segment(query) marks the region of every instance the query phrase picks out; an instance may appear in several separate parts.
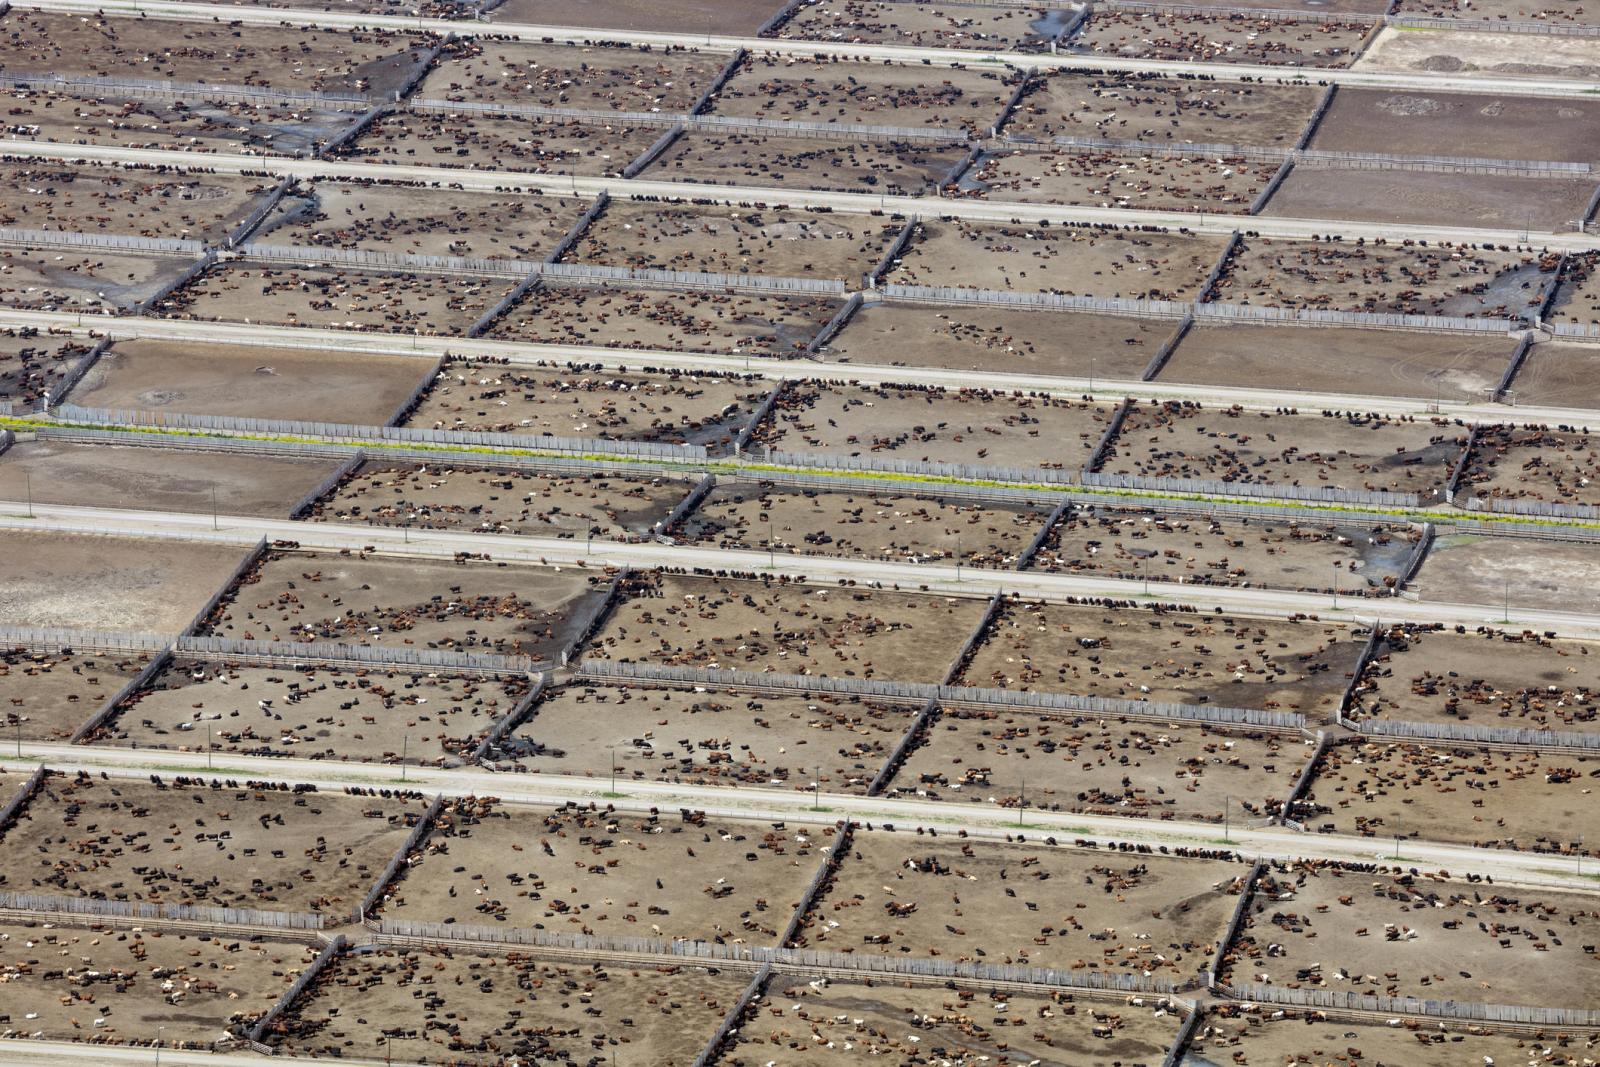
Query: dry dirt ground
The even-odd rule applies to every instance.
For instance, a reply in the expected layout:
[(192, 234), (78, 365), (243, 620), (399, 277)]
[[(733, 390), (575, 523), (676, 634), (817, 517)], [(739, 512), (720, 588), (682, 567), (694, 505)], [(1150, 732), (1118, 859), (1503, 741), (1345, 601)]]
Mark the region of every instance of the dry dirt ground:
[(1600, 348), (1590, 345), (1546, 341), (1532, 347), (1510, 386), (1511, 402), (1516, 404), (1576, 407), (1600, 409)]
[(1067, 850), (1039, 844), (963, 843), (881, 831), (858, 831), (836, 874), (811, 908), (797, 940), (803, 947), (827, 951), (1121, 973), (1183, 981), (1204, 970), (1237, 902), (1246, 868), (1232, 862)]
[(1179, 1067), (1218, 1067), (1223, 1064), (1238, 1064), (1247, 1067), (1282, 1067), (1286, 1064), (1359, 1063), (1368, 1067), (1459, 1067), (1463, 1064), (1579, 1064), (1600, 1045), (1600, 1039), (1592, 1035), (1563, 1033), (1537, 1037), (1520, 1036), (1460, 1028), (1445, 1030), (1431, 1021), (1425, 1025), (1411, 1019), (1402, 1027), (1328, 1020), (1315, 1013), (1257, 1005), (1254, 1010), (1230, 1016), (1208, 1015)]
[(931, 186), (939, 186), (966, 155), (963, 147), (912, 142), (880, 143), (839, 140), (688, 131), (638, 176), (651, 180), (766, 187), (789, 187), (896, 195), (922, 195)]
[(855, 386), (808, 382), (784, 394), (753, 440), (790, 452), (823, 452), (909, 461), (1077, 470), (1087, 464), (1112, 415), (1112, 407), (1059, 398), (899, 385)]
[(295, 186), (251, 238), (257, 243), (369, 250), (396, 254), (542, 260), (589, 206), (586, 198), (510, 195), (429, 188), (419, 185), (351, 184), (335, 181), (319, 181)]
[(782, 6), (779, 0), (508, 0), (490, 13), (490, 23), (530, 23), (641, 31), (691, 32), (724, 35), (751, 35)]
[(1160, 479), (1203, 479), (1211, 481), (1417, 494), (1422, 507), (1439, 502), (1467, 439), (1467, 428), (1432, 419), (1355, 414), (1290, 414), (1227, 408), (1207, 408), (1187, 402), (1134, 405), (1097, 468), (1100, 472)]
[(810, 123), (887, 126), (902, 129), (931, 126), (987, 135), (1009, 97), (1019, 75), (1008, 68), (984, 70), (884, 63), (861, 63), (788, 56), (747, 57), (740, 70), (718, 93), (711, 112), (715, 115)]
[(648, 780), (806, 791), (816, 786), (829, 793), (864, 794), (919, 710), (919, 705), (885, 703), (825, 694), (770, 696), (746, 692), (634, 688), (574, 683), (543, 696), (530, 720), (498, 747), (505, 757), (501, 764), (520, 772), (579, 775), (605, 780), (615, 762), (617, 781)]
[(1304, 241), (1251, 238), (1241, 242), (1219, 277), (1213, 298), (1219, 302), (1281, 308), (1302, 308), (1374, 313), (1510, 318), (1531, 314), (1554, 279), (1557, 257), (1440, 245), (1425, 247), (1408, 242), (1398, 245), (1337, 241)]
[(1600, 473), (1600, 444), (1575, 426), (1558, 431), (1528, 426), (1520, 427), (1501, 425), (1481, 431), (1462, 479), (1462, 491), (1474, 497), (1564, 505), (1593, 506), (1600, 503), (1600, 483), (1590, 484)]
[(734, 1067), (825, 1067), (852, 1063), (1028, 1064), (1032, 1067), (1079, 1067), (1086, 1064), (1157, 1065), (1177, 1035), (1178, 1017), (1155, 1008), (1074, 1000), (1070, 994), (1028, 995), (956, 987), (934, 988), (886, 983), (843, 983), (784, 974), (775, 976), (765, 995), (755, 1002), (737, 1032), (736, 1041), (719, 1062)]
[(857, 312), (822, 352), (829, 362), (932, 367), (980, 372), (1053, 375), (1138, 381), (1158, 349), (1175, 330), (1175, 321), (1068, 312), (1026, 311), (982, 305), (936, 307), (916, 304), (870, 303)]
[(40, 335), (32, 328), (19, 331), (12, 329), (0, 330), (0, 403), (8, 402), (30, 406), (38, 402), (46, 391), (55, 399), (61, 398), (59, 386), (74, 366), (89, 351), (88, 347), (69, 338)]
[(459, 360), (448, 362), (433, 386), (403, 423), (410, 426), (702, 445), (714, 448), (730, 446), (772, 386), (758, 378), (673, 371), (656, 372), (583, 366), (506, 366), (486, 360)]
[(1493, 847), (1600, 854), (1600, 814), (1590, 799), (1600, 775), (1600, 758), (1557, 752), (1434, 747), (1425, 745), (1376, 742), (1332, 746), (1297, 806), (1296, 820), (1317, 831), (1382, 838), (1403, 834), (1409, 838)]
[(596, 345), (615, 348), (701, 352), (729, 355), (796, 357), (838, 311), (842, 301), (834, 297), (771, 295), (703, 288), (683, 291), (572, 285), (541, 285), (505, 312), (485, 334), (496, 339), (549, 344)]
[(1252, 894), (1246, 922), (1218, 979), (1383, 996), (1594, 1009), (1600, 960), (1584, 949), (1600, 936), (1600, 914), (1595, 897), (1456, 882), (1437, 877), (1323, 870), (1270, 871), (1262, 876)]
[(1547, 21), (1553, 24), (1558, 32), (1571, 27), (1560, 27), (1560, 23), (1575, 23), (1578, 27), (1591, 26), (1596, 22), (1593, 12), (1586, 14), (1582, 4), (1559, 5), (1537, 0), (1403, 0), (1397, 9), (1402, 14), (1471, 20), (1518, 21)]
[(1229, 815), (1241, 821), (1276, 815), (1312, 752), (1312, 744), (1297, 735), (1223, 731), (1192, 724), (1132, 722), (1034, 713), (950, 708), (941, 710), (896, 778), (890, 792), (972, 803), (989, 801), (1016, 808), (1025, 802), (1030, 808), (1154, 819), (1200, 819), (1221, 824)]
[(270, 419), (282, 419), (383, 426), (420, 383), (431, 365), (427, 359), (365, 352), (238, 345), (215, 341), (191, 342), (149, 339), (117, 341), (78, 382), (68, 399), (77, 405), (113, 409), (132, 409)]
[(322, 793), (303, 787), (258, 788), (259, 783), (213, 786), (191, 778), (187, 784), (100, 779), (79, 771), (79, 776), (52, 775), (25, 805), (16, 824), (0, 840), (0, 875), (6, 890), (91, 898), (324, 914), (335, 920), (350, 916), (427, 808), (428, 799), (419, 794), (389, 798)]
[(637, 541), (646, 538), (693, 487), (686, 480), (635, 478), (606, 474), (564, 476), (527, 470), (368, 461), (316, 506), (309, 518), (317, 521), (566, 538), (591, 538)]
[(1056, 72), (1042, 78), (1023, 99), (1015, 115), (1006, 123), (1005, 132), (1045, 141), (1057, 136), (1095, 137), (1165, 144), (1220, 144), (1259, 147), (1293, 147), (1320, 100), (1323, 91), (1315, 86), (1248, 85), (1128, 75)]
[(1205, 615), (1161, 614), (1147, 610), (1045, 605), (1018, 602), (1007, 605), (958, 682), (963, 685), (1159, 702), (1301, 712), (1314, 723), (1330, 716), (1337, 707), (1365, 642), (1364, 636), (1340, 624)]
[[(1600, 73), (1600, 46), (1593, 37), (1506, 33), (1487, 33), (1385, 28), (1359, 61), (1357, 69), (1383, 71), (1424, 71), (1465, 74), (1480, 71), (1517, 75), (1533, 75), (1590, 80)], [(1400, 14), (1423, 14), (1424, 4), (1402, 3)], [(1484, 18), (1482, 11), (1462, 11), (1462, 18)]]
[(9, 625), (125, 630), (176, 635), (190, 621), (242, 560), (244, 552), (240, 547), (168, 540), (129, 539), (17, 531), (0, 533), (0, 615)]
[(1340, 594), (1380, 595), (1394, 587), (1422, 532), (1409, 526), (1349, 522), (1320, 522), (1165, 512), (1153, 508), (1072, 507), (1051, 533), (1030, 567), (1047, 572), (1202, 585), (1332, 591), (1336, 567)]
[(1595, 183), (1589, 178), (1562, 179), (1424, 171), (1342, 169), (1301, 165), (1294, 168), (1263, 209), (1262, 215), (1309, 219), (1338, 220), (1346, 219), (1402, 225), (1480, 226), (1512, 230), (1561, 231), (1573, 229), (1575, 220), (1583, 217)]
[(333, 553), (271, 551), (241, 582), (212, 615), (206, 632), (221, 636), (249, 640), (346, 643), (380, 647), (408, 646), (553, 659), (576, 637), (570, 630), (583, 612), (601, 595), (581, 569), (510, 567), (484, 562), (425, 561), (394, 557), (340, 555)]
[(1545, 317), (1550, 322), (1592, 325), (1600, 321), (1600, 254), (1590, 251), (1569, 256), (1556, 297)]
[(400, 112), (383, 117), (337, 154), (360, 162), (499, 170), (592, 177), (616, 177), (661, 136), (662, 130), (650, 127), (593, 125), (431, 110)]
[(272, 666), (179, 659), (121, 705), (120, 712), (95, 734), (96, 744), (193, 751), (213, 750), (255, 756), (393, 763), (401, 761), (429, 766), (461, 766), (497, 720), (512, 711), (529, 687), (525, 680), (442, 675), (435, 672), (373, 669), (345, 670), (316, 665)]
[(1199, 288), (1227, 245), (1222, 237), (974, 222), (941, 219), (923, 221), (886, 281), (896, 284), (957, 287), (1135, 299), (1186, 300), (1200, 297)]
[(983, 600), (946, 598), (879, 590), (811, 587), (794, 584), (666, 575), (620, 602), (587, 648), (588, 657), (675, 666), (940, 683), (962, 645), (984, 614)]
[(347, 1055), (373, 1062), (393, 1054), (404, 1061), (500, 1067), (510, 1063), (612, 1064), (622, 1067), (690, 1067), (749, 982), (748, 974), (675, 968), (660, 970), (544, 961), (514, 951), (501, 958), (437, 949), (380, 949), (374, 952), (345, 954), (319, 976), (309, 992), (274, 1029), (273, 1045), (292, 1056), (339, 1058)]
[(559, 934), (711, 941), (722, 944), (775, 945), (831, 843), (834, 830), (715, 819), (694, 824), (676, 815), (635, 815), (576, 808), (504, 807), (490, 800), (462, 800), (444, 816), (385, 895), (380, 917), (387, 919), (541, 930)]
[(97, 250), (85, 251), (27, 248), (0, 248), (0, 301), (9, 307), (33, 310), (113, 314), (117, 309), (129, 307), (153, 296), (179, 278), (195, 262), (192, 257), (157, 255), (143, 256), (106, 253)]
[(250, 213), (274, 184), (268, 179), (178, 172), (141, 172), (36, 160), (0, 166), (0, 226), (39, 230), (58, 230), (219, 242)]
[(487, 277), (366, 272), (302, 265), (272, 266), (244, 262), (207, 271), (160, 304), (161, 317), (196, 320), (238, 322), (400, 333), (461, 336), (515, 284), (515, 280)]
[(1395, 626), (1386, 631), (1363, 673), (1349, 717), (1439, 723), (1465, 723), (1481, 726), (1590, 732), (1600, 728), (1600, 646), (1592, 642), (1545, 638), (1516, 632), (1486, 630), (1480, 634)]
[(0, 712), (4, 712), (4, 722), (0, 726), (0, 741), (24, 740), (57, 742), (67, 740), (125, 685), (138, 676), (151, 657), (134, 653), (91, 653), (72, 651), (40, 651), (21, 648), (0, 649)]
[(1279, 166), (1224, 157), (1133, 155), (1122, 152), (1062, 149), (986, 153), (958, 184), (963, 195), (992, 201), (1061, 204), (1097, 207), (1245, 214)]
[[(253, 6), (294, 10), (351, 11), (365, 13), (442, 19), (471, 18), (478, 6), (477, 0), (421, 0), (417, 2), (397, 0), (224, 0), (233, 6)], [(202, 2), (202, 0), (181, 0), (181, 2)]]
[(1498, 384), (1516, 350), (1516, 342), (1500, 335), (1444, 334), (1335, 327), (1210, 325), (1191, 328), (1162, 369), (1157, 380), (1253, 389), (1275, 380), (1292, 381), (1295, 392), (1415, 397), (1419, 399), (1481, 402)]
[(854, 290), (877, 263), (904, 226), (904, 220), (766, 208), (613, 201), (566, 255), (563, 262), (642, 269), (840, 279)]
[(18, 443), (0, 455), (0, 500), (22, 501), (31, 496), (34, 503), (143, 510), (286, 517), (300, 499), (338, 468), (336, 459), (215, 452), (168, 447), (126, 447), (40, 440)]
[(1324, 22), (1285, 21), (1262, 15), (1108, 10), (1094, 13), (1070, 41), (1071, 52), (1118, 57), (1194, 62), (1226, 62), (1312, 68), (1337, 68), (1349, 66), (1371, 27), (1364, 22), (1340, 20), (1331, 14)]
[(312, 962), (318, 949), (307, 945), (150, 930), (88, 929), (14, 923), (0, 924), (0, 982), (8, 987), (0, 1002), (0, 1026), (4, 1036), (102, 1044), (151, 1044), (159, 1038), (165, 1047), (204, 1046), (242, 1032), (275, 1004), (296, 974)]
[(368, 94), (381, 99), (401, 88), (417, 70), (433, 40), (409, 33), (352, 31), (290, 26), (253, 26), (244, 34), (232, 23), (96, 16), (13, 9), (0, 19), (0, 38), (7, 44), (2, 68), (7, 75), (62, 74), (261, 86), (282, 90)]
[(27, 139), (74, 145), (109, 145), (136, 148), (180, 149), (200, 153), (223, 151), (267, 155), (309, 153), (360, 118), (356, 112), (275, 102), (123, 100), (92, 94), (34, 90), (0, 91), (0, 145), (6, 139)]
[(1545, 541), (1516, 537), (1486, 537), (1474, 534), (1443, 533), (1434, 543), (1416, 580), (1421, 601), (1478, 604), (1500, 610), (1504, 607), (1589, 612), (1600, 611), (1600, 553), (1594, 545), (1574, 542)]
[(1011, 568), (1040, 530), (1049, 513), (1048, 505), (1040, 508), (991, 504), (960, 499), (890, 493), (817, 491), (772, 483), (722, 482), (672, 534), (678, 542), (803, 555), (843, 556), (909, 562), (961, 561), (972, 566)]
[(523, 41), (477, 39), (452, 42), (414, 93), (414, 99), (588, 111), (653, 112), (688, 112), (730, 60), (731, 55), (628, 47), (528, 43)]
[(1565, 162), (1600, 162), (1600, 103), (1581, 99), (1502, 96), (1485, 94), (1423, 93), (1341, 87), (1310, 143), (1311, 149), (1362, 152), (1386, 152), (1402, 146), (1406, 154)]
[(1075, 11), (1065, 6), (1008, 7), (945, 3), (932, 6), (912, 5), (881, 0), (813, 0), (803, 4), (773, 35), (779, 38), (854, 43), (878, 43), (919, 48), (944, 47), (968, 50), (1044, 51), (1069, 23)]

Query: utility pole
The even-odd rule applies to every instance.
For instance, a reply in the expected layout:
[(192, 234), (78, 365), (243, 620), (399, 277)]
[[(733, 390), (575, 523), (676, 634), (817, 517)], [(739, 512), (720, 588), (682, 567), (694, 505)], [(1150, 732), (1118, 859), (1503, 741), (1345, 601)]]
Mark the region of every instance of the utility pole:
[(616, 794), (616, 778), (617, 768), (615, 754), (615, 744), (607, 746), (610, 752), (611, 764), (611, 782), (610, 793)]
[(1230, 835), (1231, 823), (1231, 796), (1225, 796), (1224, 801), (1224, 843), (1231, 843)]
[(401, 768), (402, 773), (401, 778), (402, 782), (406, 781), (409, 738), (408, 732), (403, 737)]
[(1026, 804), (1026, 784), (1025, 777), (1021, 780), (1018, 813), (1018, 820), (1017, 824), (1020, 829), (1024, 824), (1024, 815)]
[(207, 756), (208, 770), (213, 769), (213, 752), (212, 725), (208, 720), (207, 727)]
[(1333, 586), (1332, 588), (1333, 606), (1334, 611), (1338, 609), (1338, 588), (1339, 566), (1336, 562), (1332, 567), (1333, 573)]
[(25, 480), (28, 517), (33, 518), (35, 517), (32, 497), (31, 492), (31, 474), (24, 473)]
[(211, 487), (211, 497), (213, 516), (213, 530), (219, 530), (218, 513), (217, 488), (214, 482)]

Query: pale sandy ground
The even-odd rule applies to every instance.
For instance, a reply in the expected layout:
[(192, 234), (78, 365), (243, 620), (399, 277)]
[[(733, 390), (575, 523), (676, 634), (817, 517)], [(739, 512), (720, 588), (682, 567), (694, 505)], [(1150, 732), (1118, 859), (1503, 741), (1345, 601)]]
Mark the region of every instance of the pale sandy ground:
[(1480, 70), (1504, 74), (1520, 74), (1591, 78), (1600, 77), (1600, 38), (1401, 29), (1384, 28), (1372, 45), (1352, 67), (1357, 70), (1463, 72)]

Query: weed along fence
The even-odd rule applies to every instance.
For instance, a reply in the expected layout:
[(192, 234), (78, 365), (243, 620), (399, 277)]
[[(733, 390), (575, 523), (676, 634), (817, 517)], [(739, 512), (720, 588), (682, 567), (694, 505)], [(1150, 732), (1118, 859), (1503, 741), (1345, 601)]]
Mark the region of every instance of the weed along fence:
[(579, 664), (578, 676), (590, 680), (651, 682), (724, 688), (856, 695), (912, 703), (936, 700), (943, 704), (1031, 709), (1052, 713), (1077, 713), (1253, 726), (1284, 731), (1300, 731), (1306, 724), (1303, 714), (1255, 709), (1187, 705), (1013, 690), (962, 687), (824, 676), (794, 675), (658, 665), (623, 661), (590, 659)]

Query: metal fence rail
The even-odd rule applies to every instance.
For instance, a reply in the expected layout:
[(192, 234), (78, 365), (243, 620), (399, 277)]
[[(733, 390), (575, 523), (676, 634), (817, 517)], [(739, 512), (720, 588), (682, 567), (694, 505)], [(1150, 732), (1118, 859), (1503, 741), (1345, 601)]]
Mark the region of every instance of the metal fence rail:
[(171, 635), (122, 631), (12, 626), (0, 626), (0, 648), (26, 648), (44, 651), (64, 651), (68, 650), (157, 654), (170, 648), (175, 638)]
[(1592, 521), (1600, 519), (1600, 508), (1592, 505), (1562, 503), (1495, 497), (1480, 497), (1472, 496), (1466, 502), (1466, 509), (1473, 511), (1481, 511), (1529, 517), (1538, 517)]
[(1452, 723), (1429, 723), (1375, 719), (1350, 722), (1350, 726), (1366, 737), (1379, 737), (1425, 741), (1502, 744), (1533, 747), (1579, 749), (1600, 751), (1600, 733), (1588, 733), (1573, 731), (1557, 731)]
[(678, 112), (635, 112), (594, 109), (562, 108), (525, 104), (428, 98), (406, 102), (404, 110), (422, 113), (475, 114), (493, 117), (554, 121), (587, 125), (604, 125), (634, 127), (670, 127), (681, 122), (685, 116)]
[(1521, 328), (1521, 320), (1384, 313), (1376, 313), (1270, 307), (1256, 305), (1208, 302), (1195, 304), (1193, 311), (1198, 318), (1243, 322), (1282, 322), (1318, 325), (1345, 325), (1452, 332), (1491, 333), (1505, 334)]
[(494, 674), (529, 674), (550, 669), (554, 665), (524, 656), (387, 645), (356, 645), (331, 642), (277, 642), (237, 639), (211, 635), (185, 635), (171, 642), (177, 655), (250, 660), (265, 660), (287, 664), (348, 664)]
[(767, 462), (795, 467), (864, 471), (940, 478), (1035, 483), (1076, 484), (1078, 480), (1077, 472), (1067, 469), (990, 467), (975, 465), (925, 462), (876, 455), (858, 456), (835, 454), (768, 451), (764, 457)]
[(1600, 26), (1557, 21), (1462, 19), (1416, 15), (1403, 15), (1389, 14), (1384, 21), (1391, 27), (1409, 29), (1436, 29), (1471, 32), (1591, 37), (1600, 36)]
[(914, 127), (899, 127), (867, 124), (827, 123), (713, 115), (696, 115), (685, 120), (689, 131), (711, 133), (768, 135), (789, 138), (832, 139), (897, 143), (904, 142), (931, 142), (945, 144), (964, 144), (970, 139), (966, 131), (936, 126)]
[(0, 891), (0, 908), (34, 913), (210, 923), (225, 926), (273, 927), (291, 930), (322, 930), (326, 924), (323, 914), (255, 910), (172, 903), (158, 904), (143, 902), (68, 897), (47, 894)]
[(108, 233), (88, 233), (65, 230), (44, 230), (7, 227), (0, 229), (0, 244), (29, 247), (89, 249), (190, 256), (202, 255), (207, 247), (202, 241), (173, 238), (157, 238)]
[(1224, 707), (1197, 706), (1015, 690), (962, 687), (825, 676), (797, 675), (674, 666), (587, 658), (576, 669), (579, 676), (587, 679), (656, 682), (726, 688), (774, 689), (855, 696), (918, 703), (936, 699), (939, 703), (1027, 708), (1052, 713), (1074, 713), (1166, 719), (1208, 723), (1248, 725), (1295, 731), (1305, 726), (1305, 716), (1296, 713)]
[(1417, 494), (1270, 483), (1224, 482), (1200, 479), (1153, 477), (1112, 473), (1095, 472), (1081, 474), (1081, 484), (1090, 487), (1139, 490), (1197, 495), (1218, 495), (1306, 501), (1312, 503), (1361, 504), (1385, 507), (1417, 508), (1422, 504)]
[(1600, 1025), (1600, 1011), (1593, 1010), (1492, 1004), (1446, 1000), (1430, 1000), (1413, 997), (1381, 997), (1345, 991), (1298, 988), (1250, 983), (1221, 987), (1229, 996), (1247, 1001), (1405, 1016), (1423, 1016), (1481, 1022), (1590, 1027)]
[(342, 934), (336, 934), (325, 946), (311, 964), (302, 971), (267, 1011), (257, 1020), (248, 1033), (248, 1040), (252, 1043), (260, 1043), (271, 1026), (283, 1015), (345, 948), (346, 941)]
[(174, 99), (197, 97), (241, 99), (264, 104), (308, 104), (337, 109), (353, 109), (367, 106), (373, 98), (364, 94), (285, 89), (269, 86), (252, 86), (221, 83), (172, 81), (52, 73), (35, 75), (0, 74), (0, 89), (61, 90), (75, 95), (90, 92), (116, 97)]
[(940, 287), (888, 284), (883, 287), (883, 295), (889, 299), (915, 303), (960, 304), (992, 304), (1024, 308), (1089, 311), (1138, 317), (1181, 319), (1191, 312), (1192, 304), (1185, 302), (1123, 299), (1068, 295), (1043, 292), (1029, 293), (954, 287)]

